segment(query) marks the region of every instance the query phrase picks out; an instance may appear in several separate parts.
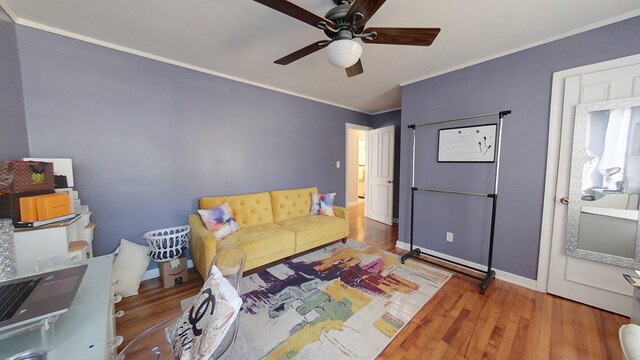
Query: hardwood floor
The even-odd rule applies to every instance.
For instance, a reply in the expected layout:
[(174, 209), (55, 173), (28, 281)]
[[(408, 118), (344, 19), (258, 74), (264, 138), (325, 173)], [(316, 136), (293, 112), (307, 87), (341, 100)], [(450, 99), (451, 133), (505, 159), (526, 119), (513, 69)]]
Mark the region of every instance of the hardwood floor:
[[(479, 281), (455, 274), (419, 312), (393, 340), (378, 359), (602, 359), (622, 359), (617, 333), (619, 326), (629, 322), (628, 318), (580, 304), (572, 301), (513, 285), (496, 279), (483, 296), (478, 291)], [(145, 329), (179, 311), (179, 300), (196, 294), (203, 282), (195, 270), (191, 269), (189, 281), (181, 286), (164, 290), (158, 278), (142, 282), (139, 295), (125, 299), (117, 305), (117, 310), (125, 310), (125, 315), (117, 320), (117, 333), (125, 337), (125, 344)], [(350, 208), (350, 237), (390, 251), (404, 252), (394, 247), (397, 236), (397, 226), (391, 227), (363, 217), (363, 210), (362, 204)]]

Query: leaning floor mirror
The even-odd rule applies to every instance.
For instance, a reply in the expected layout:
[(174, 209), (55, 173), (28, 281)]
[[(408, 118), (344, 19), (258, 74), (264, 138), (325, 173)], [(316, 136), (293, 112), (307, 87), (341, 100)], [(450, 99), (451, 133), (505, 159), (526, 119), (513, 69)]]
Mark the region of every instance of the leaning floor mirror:
[(640, 169), (640, 97), (585, 104), (581, 104), (576, 107), (573, 141), (565, 249), (565, 255), (631, 268), (640, 269), (640, 234), (639, 219)]

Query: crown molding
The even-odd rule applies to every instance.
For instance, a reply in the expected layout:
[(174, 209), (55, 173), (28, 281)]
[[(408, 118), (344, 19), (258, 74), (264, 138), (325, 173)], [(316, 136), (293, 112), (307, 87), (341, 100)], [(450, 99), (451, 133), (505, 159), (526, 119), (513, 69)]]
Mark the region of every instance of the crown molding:
[[(227, 79), (254, 86), (273, 91), (336, 107), (369, 115), (373, 115), (372, 113), (337, 103), (268, 85), (215, 71), (183, 62), (145, 52), (87, 36), (64, 30), (28, 20), (18, 17), (13, 12), (6, 11), (16, 24), (77, 40), (149, 59), (188, 69), (199, 72)], [(7, 9), (5, 0), (0, 0), (0, 6)]]
[(621, 15), (603, 20), (571, 31), (522, 46), (493, 55), (475, 60), (458, 66), (451, 67), (439, 72), (433, 73), (417, 78), (403, 82), (399, 84), (401, 87), (405, 86), (428, 79), (468, 67), (492, 60), (521, 51), (558, 40), (581, 33), (618, 22), (640, 15), (640, 10), (636, 10), (631, 12)]
[(399, 108), (388, 109), (390, 110), (384, 110), (376, 112), (369, 114), (373, 116), (382, 114), (395, 111), (401, 110), (401, 107), (397, 107)]

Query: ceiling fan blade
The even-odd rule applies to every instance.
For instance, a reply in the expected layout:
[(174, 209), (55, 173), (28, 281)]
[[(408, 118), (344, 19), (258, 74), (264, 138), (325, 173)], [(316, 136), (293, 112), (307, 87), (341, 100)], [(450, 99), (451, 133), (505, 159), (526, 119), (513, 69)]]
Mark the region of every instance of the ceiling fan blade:
[(363, 27), (364, 25), (377, 11), (385, 2), (385, 0), (355, 0), (355, 1), (350, 8), (345, 17), (346, 19), (351, 20), (353, 15), (357, 12), (361, 13), (364, 17), (356, 23)]
[(377, 35), (374, 39), (362, 38), (362, 41), (366, 43), (385, 44), (404, 45), (427, 46), (431, 45), (434, 40), (440, 32), (440, 28), (366, 28), (363, 33), (375, 32)]
[(282, 13), (304, 22), (317, 28), (319, 23), (323, 22), (333, 27), (333, 23), (329, 20), (314, 14), (292, 3), (285, 0), (254, 0), (254, 1), (264, 5)]
[(273, 62), (280, 65), (286, 65), (326, 47), (330, 42), (330, 41), (323, 40), (309, 45), (305, 47), (283, 57)]
[(358, 60), (358, 62), (350, 67), (349, 67), (345, 69), (348, 77), (352, 77), (364, 73), (363, 68), (361, 60)]

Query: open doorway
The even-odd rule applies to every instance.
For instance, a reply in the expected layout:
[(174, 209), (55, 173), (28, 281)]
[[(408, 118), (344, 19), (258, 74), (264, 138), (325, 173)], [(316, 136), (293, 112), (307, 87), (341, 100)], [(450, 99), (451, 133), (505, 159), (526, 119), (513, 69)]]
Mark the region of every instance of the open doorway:
[(366, 172), (367, 163), (366, 159), (367, 143), (367, 133), (371, 128), (364, 126), (352, 124), (346, 124), (346, 161), (345, 165), (346, 181), (346, 187), (345, 191), (346, 197), (346, 206), (352, 206), (359, 205), (363, 207), (366, 200)]
[(398, 226), (393, 226), (394, 189), (395, 159), (395, 138), (395, 125), (384, 124), (380, 127), (375, 129), (363, 126), (346, 123), (345, 140), (346, 151), (344, 165), (346, 179), (345, 184), (345, 204), (348, 208), (350, 227), (350, 238), (368, 243), (389, 250), (394, 250), (397, 239)]
[(394, 139), (395, 129), (394, 125), (373, 129), (363, 126), (351, 124), (346, 124), (346, 187), (345, 191), (347, 207), (351, 207), (355, 205), (362, 210), (363, 216), (388, 225), (393, 225), (394, 173)]
[(366, 172), (366, 134), (362, 139), (359, 135), (357, 138), (357, 193), (358, 203), (364, 202), (366, 190), (365, 180)]

